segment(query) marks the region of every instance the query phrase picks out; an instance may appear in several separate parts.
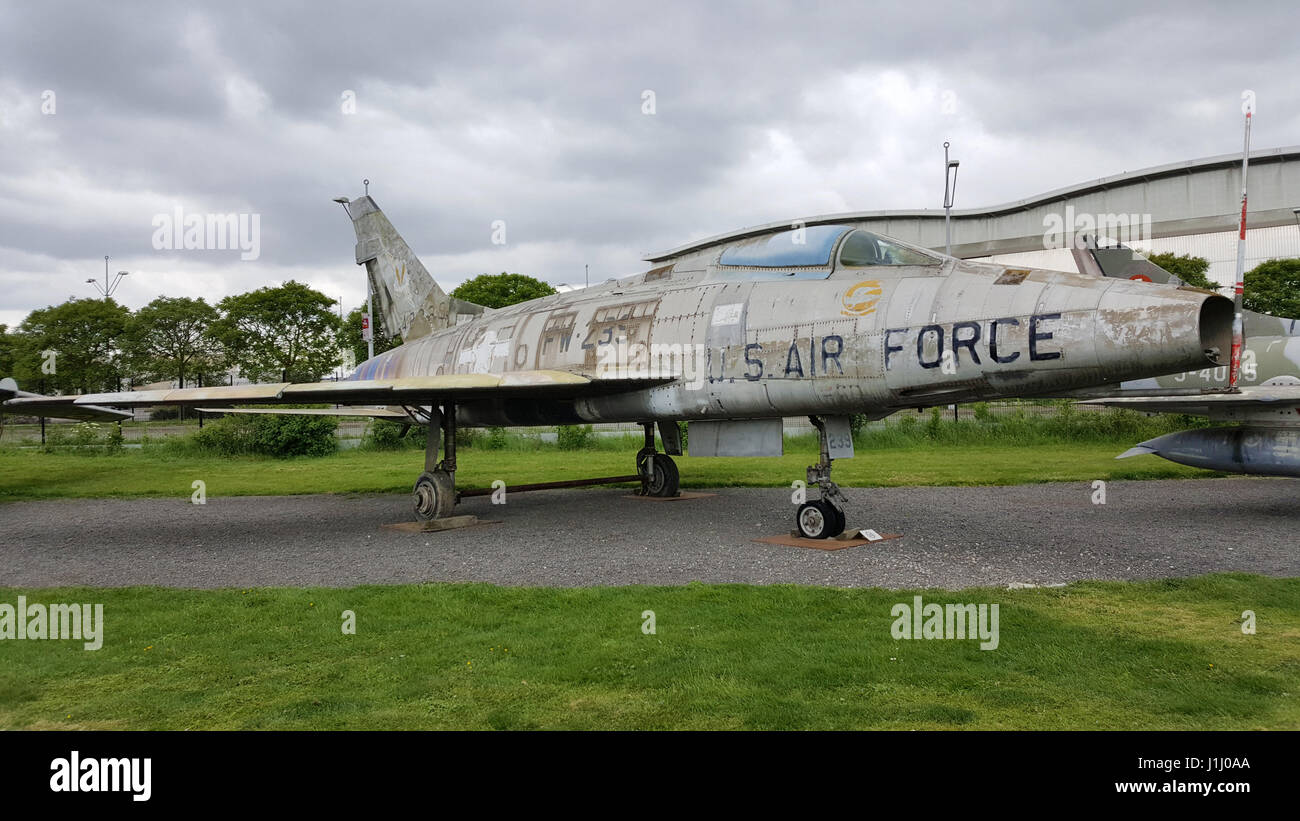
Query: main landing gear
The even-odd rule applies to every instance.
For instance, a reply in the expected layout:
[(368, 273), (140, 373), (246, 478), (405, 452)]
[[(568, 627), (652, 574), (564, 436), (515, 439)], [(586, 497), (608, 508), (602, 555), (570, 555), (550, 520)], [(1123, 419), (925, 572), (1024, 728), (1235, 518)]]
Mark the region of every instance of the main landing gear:
[[(424, 470), (413, 488), (414, 510), (417, 518), (423, 522), (451, 517), (461, 495), (455, 488), (456, 454), (456, 432), (455, 405), (447, 404), (440, 408), (436, 406), (420, 413), (428, 413)], [(640, 479), (642, 495), (656, 497), (679, 497), (679, 473), (676, 465), (669, 455), (657, 452), (655, 445), (654, 423), (644, 423), (645, 445), (636, 456), (636, 475), (522, 485), (511, 488), (512, 492), (603, 484), (621, 484)], [(666, 453), (680, 455), (682, 451), (680, 434), (676, 422), (660, 422), (660, 433)], [(466, 496), (485, 495), (489, 492), (471, 489), (464, 492)]]
[(807, 467), (807, 487), (818, 485), (822, 498), (805, 502), (797, 509), (796, 524), (799, 533), (803, 538), (818, 539), (834, 538), (844, 532), (846, 525), (846, 517), (844, 511), (844, 498), (839, 488), (831, 479), (831, 465), (830, 448), (825, 424), (819, 417), (809, 416), (810, 420), (819, 432), (820, 446), (820, 460), (818, 464)]
[[(435, 406), (430, 409), (426, 438), (425, 469), (414, 485), (414, 508), (417, 518), (423, 521), (445, 518), (451, 515), (458, 500), (455, 484), (456, 456), (455, 448), (456, 426), (454, 405), (449, 404), (440, 409)], [(438, 461), (440, 439), (444, 458)]]
[[(637, 473), (642, 481), (641, 495), (656, 497), (675, 497), (679, 495), (679, 471), (674, 461), (667, 455), (658, 453), (655, 446), (654, 423), (643, 423), (644, 435), (644, 446), (636, 456)], [(660, 428), (666, 451), (681, 455), (680, 438), (676, 422), (660, 422)]]

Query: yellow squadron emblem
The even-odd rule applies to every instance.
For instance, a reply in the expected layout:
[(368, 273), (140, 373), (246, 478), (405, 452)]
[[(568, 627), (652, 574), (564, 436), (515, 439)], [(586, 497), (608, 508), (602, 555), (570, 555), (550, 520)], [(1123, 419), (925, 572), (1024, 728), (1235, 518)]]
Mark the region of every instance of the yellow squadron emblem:
[(842, 301), (842, 316), (866, 316), (874, 312), (883, 292), (880, 282), (876, 280), (867, 280), (856, 283), (845, 292)]

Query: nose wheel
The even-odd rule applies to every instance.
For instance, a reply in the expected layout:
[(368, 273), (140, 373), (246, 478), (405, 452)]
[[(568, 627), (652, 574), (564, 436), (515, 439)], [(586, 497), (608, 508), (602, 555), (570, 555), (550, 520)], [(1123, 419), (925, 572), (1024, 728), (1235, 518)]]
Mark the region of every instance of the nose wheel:
[(812, 539), (821, 539), (832, 538), (843, 533), (846, 525), (845, 513), (826, 500), (820, 499), (802, 504), (798, 510), (796, 518), (797, 529), (802, 537)]
[(796, 516), (796, 527), (802, 537), (812, 539), (825, 539), (837, 537), (844, 532), (846, 525), (846, 516), (844, 512), (844, 498), (838, 486), (831, 480), (831, 465), (830, 448), (826, 426), (820, 418), (814, 416), (809, 419), (820, 433), (820, 459), (818, 464), (808, 467), (806, 474), (808, 487), (816, 486), (820, 489), (822, 498), (805, 502), (799, 506)]

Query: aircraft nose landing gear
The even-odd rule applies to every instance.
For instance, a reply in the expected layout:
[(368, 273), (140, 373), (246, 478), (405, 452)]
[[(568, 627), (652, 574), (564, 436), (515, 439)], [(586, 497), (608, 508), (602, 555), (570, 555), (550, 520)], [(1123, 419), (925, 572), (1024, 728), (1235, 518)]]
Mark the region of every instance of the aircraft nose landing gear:
[(809, 466), (806, 473), (808, 487), (818, 486), (822, 495), (821, 499), (807, 501), (801, 504), (796, 515), (796, 527), (803, 538), (815, 539), (833, 538), (845, 532), (846, 518), (844, 511), (844, 498), (838, 486), (831, 480), (831, 464), (829, 435), (824, 421), (818, 417), (813, 416), (809, 419), (819, 432), (820, 444), (820, 460), (817, 465)]
[(828, 501), (819, 499), (805, 503), (799, 507), (796, 524), (800, 535), (805, 538), (816, 539), (832, 538), (841, 534), (844, 530), (846, 521), (845, 514)]

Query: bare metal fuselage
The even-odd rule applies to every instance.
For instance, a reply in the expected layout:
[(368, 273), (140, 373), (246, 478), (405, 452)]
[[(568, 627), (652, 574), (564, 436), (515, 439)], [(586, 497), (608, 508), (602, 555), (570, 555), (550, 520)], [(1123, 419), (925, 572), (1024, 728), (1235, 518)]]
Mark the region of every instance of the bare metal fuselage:
[(638, 351), (653, 351), (652, 368), (675, 356), (672, 379), (654, 387), (567, 400), (480, 399), (460, 404), (457, 416), (466, 425), (532, 425), (622, 421), (736, 419), (855, 413), (883, 416), (903, 408), (1051, 393), (1178, 372), (1226, 361), (1232, 309), (1230, 301), (1195, 289), (944, 259), (935, 265), (759, 269), (719, 265), (716, 251), (704, 251), (643, 274), (494, 311), (403, 345), (359, 365), (354, 379), (377, 379), (464, 373), (500, 374), (550, 368), (608, 379), (611, 365), (632, 377), (645, 364), (626, 360)]

